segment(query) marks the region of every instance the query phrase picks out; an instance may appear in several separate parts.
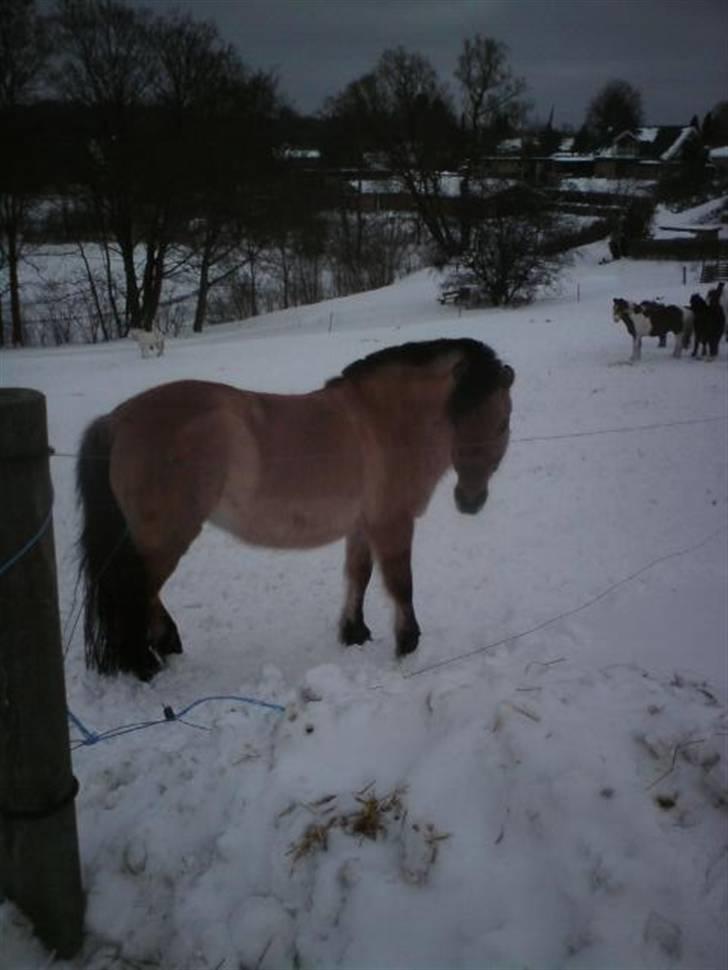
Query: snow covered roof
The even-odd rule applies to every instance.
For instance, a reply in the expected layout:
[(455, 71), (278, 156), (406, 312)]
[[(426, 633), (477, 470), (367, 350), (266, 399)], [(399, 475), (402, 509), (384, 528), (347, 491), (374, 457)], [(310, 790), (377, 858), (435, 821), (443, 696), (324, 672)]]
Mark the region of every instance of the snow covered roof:
[(286, 148), (283, 153), (284, 157), (290, 160), (313, 160), (318, 161), (321, 157), (321, 153), (318, 149), (302, 148)]
[(662, 161), (668, 161), (678, 157), (683, 148), (688, 141), (695, 136), (696, 132), (692, 126), (684, 127), (679, 136), (672, 144), (660, 157)]
[(521, 152), (523, 145), (523, 139), (519, 137), (515, 137), (502, 140), (498, 145), (496, 150), (498, 154), (511, 154)]
[(550, 156), (553, 160), (562, 161), (567, 161), (570, 163), (589, 163), (593, 162), (593, 155), (589, 154), (573, 154), (567, 151), (559, 151)]
[(684, 146), (695, 134), (695, 129), (691, 126), (649, 126), (620, 132), (612, 141), (597, 153), (601, 158), (618, 157), (633, 153), (637, 157), (650, 160), (670, 161), (678, 157)]
[(642, 127), (637, 129), (636, 134), (637, 137), (640, 142), (652, 143), (657, 139), (660, 130), (658, 126), (653, 126), (649, 127)]

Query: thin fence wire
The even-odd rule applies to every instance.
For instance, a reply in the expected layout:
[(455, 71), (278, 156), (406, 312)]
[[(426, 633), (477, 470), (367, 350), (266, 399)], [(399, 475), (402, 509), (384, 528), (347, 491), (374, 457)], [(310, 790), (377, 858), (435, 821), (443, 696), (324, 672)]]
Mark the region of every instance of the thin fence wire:
[[(627, 425), (551, 434), (512, 436), (508, 445), (567, 440), (572, 439), (595, 437), (611, 434), (625, 434), (728, 421), (728, 413), (724, 415), (679, 419), (674, 421), (656, 422), (632, 426)], [(334, 453), (334, 449), (308, 449), (303, 453), (311, 460), (326, 457)], [(268, 461), (284, 463), (301, 460), (302, 453), (277, 456), (266, 456)], [(78, 459), (78, 452), (55, 451), (52, 457), (62, 459)], [(84, 455), (85, 460), (108, 460), (108, 455)], [(399, 447), (393, 446), (389, 451), (405, 453), (411, 450), (405, 446)]]
[[(608, 586), (577, 606), (559, 613), (527, 629), (498, 639), (473, 650), (435, 662), (410, 673), (403, 674), (403, 679), (407, 680), (460, 663), (489, 652), (501, 646), (519, 641), (562, 620), (583, 612), (646, 572), (667, 561), (679, 558), (696, 551), (728, 530), (724, 528), (712, 532), (695, 543), (655, 558), (635, 571)], [(193, 723), (185, 719), (187, 714), (201, 705), (212, 702), (242, 703), (256, 706), (283, 714), (287, 710), (284, 706), (250, 697), (231, 695), (215, 695), (195, 700), (176, 713), (170, 706), (163, 706), (163, 717), (113, 727), (102, 732), (90, 731), (69, 709), (68, 718), (81, 733), (81, 738), (71, 739), (71, 750), (92, 745), (171, 722), (178, 722), (198, 730), (210, 730), (206, 726)], [(381, 689), (381, 685), (373, 685), (368, 689)]]
[[(615, 591), (661, 563), (684, 556), (700, 548), (716, 537), (726, 532), (725, 528), (711, 533), (698, 542), (656, 558), (605, 588), (576, 607), (561, 612), (525, 630), (501, 638), (470, 651), (435, 662), (410, 673), (404, 674), (404, 679), (411, 679), (475, 657), (524, 638), (589, 608)], [(189, 704), (177, 713), (169, 706), (163, 706), (164, 717), (112, 727), (102, 732), (90, 731), (76, 715), (68, 710), (68, 718), (82, 736), (71, 740), (73, 750), (174, 721), (196, 729), (208, 730), (203, 726), (185, 720), (185, 715), (200, 705), (213, 701), (235, 702), (255, 705), (282, 713), (286, 710), (280, 705), (252, 698), (229, 695), (221, 695), (201, 698)], [(629, 426), (623, 426), (553, 434), (512, 437), (510, 444), (525, 444), (601, 436), (607, 434), (626, 434), (661, 429), (713, 423), (728, 420), (728, 415), (722, 415)], [(63, 637), (65, 654), (67, 653), (84, 609), (84, 600), (79, 598), (77, 585)], [(45, 520), (35, 535), (4, 563), (0, 565), (0, 577), (7, 571), (40, 540), (50, 524), (52, 517), (52, 505)], [(54, 452), (53, 457), (60, 459), (77, 459), (79, 454), (70, 452)], [(110, 561), (126, 537), (126, 531), (108, 557)], [(310, 457), (316, 457), (318, 453), (310, 452)]]
[[(681, 419), (675, 421), (626, 426), (622, 426), (552, 434), (521, 436), (510, 437), (510, 445), (519, 444), (526, 444), (594, 437), (610, 434), (628, 434), (654, 430), (693, 426), (728, 421), (728, 415)], [(18, 550), (0, 565), (0, 577), (6, 572), (42, 538), (52, 519), (52, 505), (44, 521), (36, 533)], [(51, 458), (56, 459), (79, 459), (79, 452), (69, 452), (53, 451)], [(329, 455), (334, 452), (330, 449), (318, 451), (307, 450), (306, 455), (311, 460)], [(278, 462), (300, 461), (299, 455), (280, 456)], [(126, 536), (126, 531), (121, 537), (118, 544), (112, 551), (109, 558), (113, 557)], [(99, 456), (99, 460), (108, 460), (108, 456)], [(405, 452), (409, 450), (404, 447), (398, 450)], [(75, 631), (78, 620), (76, 619), (73, 629)], [(85, 455), (86, 460), (94, 457)]]
[(695, 543), (655, 558), (643, 566), (611, 584), (579, 605), (559, 613), (525, 630), (501, 638), (467, 652), (435, 662), (410, 673), (404, 673), (404, 679), (409, 679), (486, 653), (506, 644), (517, 642), (564, 619), (568, 618), (588, 609), (625, 585), (633, 581), (641, 575), (666, 561), (679, 558), (697, 550), (719, 536), (726, 534), (728, 528), (724, 527), (712, 532)]
[(26, 555), (44, 536), (51, 524), (53, 512), (53, 500), (51, 500), (51, 505), (42, 523), (34, 535), (30, 538), (13, 554), (7, 559), (4, 563), (0, 564), (0, 578), (4, 575)]

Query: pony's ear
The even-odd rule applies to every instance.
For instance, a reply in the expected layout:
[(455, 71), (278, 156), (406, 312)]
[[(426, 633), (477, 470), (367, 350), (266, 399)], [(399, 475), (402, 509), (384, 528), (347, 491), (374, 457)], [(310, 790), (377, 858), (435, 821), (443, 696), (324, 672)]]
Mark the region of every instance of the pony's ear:
[(506, 389), (510, 388), (514, 382), (515, 378), (515, 371), (509, 364), (503, 364), (501, 372), (501, 386)]

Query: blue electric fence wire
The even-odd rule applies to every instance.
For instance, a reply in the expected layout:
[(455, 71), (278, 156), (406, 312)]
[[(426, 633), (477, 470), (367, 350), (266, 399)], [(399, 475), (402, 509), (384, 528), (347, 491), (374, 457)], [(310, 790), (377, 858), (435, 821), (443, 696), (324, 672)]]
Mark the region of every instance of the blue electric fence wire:
[(69, 710), (67, 712), (69, 719), (83, 737), (72, 742), (74, 748), (89, 746), (113, 738), (163, 724), (178, 721), (188, 726), (203, 730), (208, 730), (202, 726), (183, 720), (184, 716), (196, 707), (204, 703), (220, 701), (249, 704), (282, 713), (287, 709), (282, 705), (247, 697), (232, 695), (216, 695), (195, 700), (177, 713), (169, 706), (163, 707), (164, 717), (120, 726), (101, 732), (90, 731), (75, 714)]
[(269, 709), (275, 710), (281, 713), (285, 712), (286, 708), (278, 704), (242, 696), (224, 695), (218, 695), (200, 699), (191, 703), (176, 714), (177, 718), (183, 716), (200, 704), (210, 701), (217, 701), (228, 702), (226, 701), (240, 702)]
[(100, 737), (94, 732), (88, 730), (80, 720), (71, 711), (67, 709), (67, 714), (69, 719), (74, 725), (83, 735), (85, 744), (94, 744)]
[(30, 539), (12, 556), (5, 562), (0, 565), (0, 576), (4, 575), (8, 571), (28, 552), (38, 543), (49, 527), (52, 519), (52, 504), (42, 524), (34, 536)]

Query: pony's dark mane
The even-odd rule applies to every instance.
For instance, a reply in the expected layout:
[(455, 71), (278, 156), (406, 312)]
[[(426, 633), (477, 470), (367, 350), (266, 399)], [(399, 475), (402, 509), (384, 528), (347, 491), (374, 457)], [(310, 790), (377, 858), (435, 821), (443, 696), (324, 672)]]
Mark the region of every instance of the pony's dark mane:
[(440, 338), (431, 341), (411, 342), (377, 351), (348, 365), (339, 376), (327, 381), (327, 387), (349, 380), (358, 380), (372, 376), (381, 369), (392, 365), (401, 366), (426, 367), (441, 357), (459, 353), (462, 357), (462, 362), (457, 369), (455, 386), (448, 402), (448, 413), (454, 418), (466, 413), (503, 384), (503, 364), (490, 346), (471, 338)]

